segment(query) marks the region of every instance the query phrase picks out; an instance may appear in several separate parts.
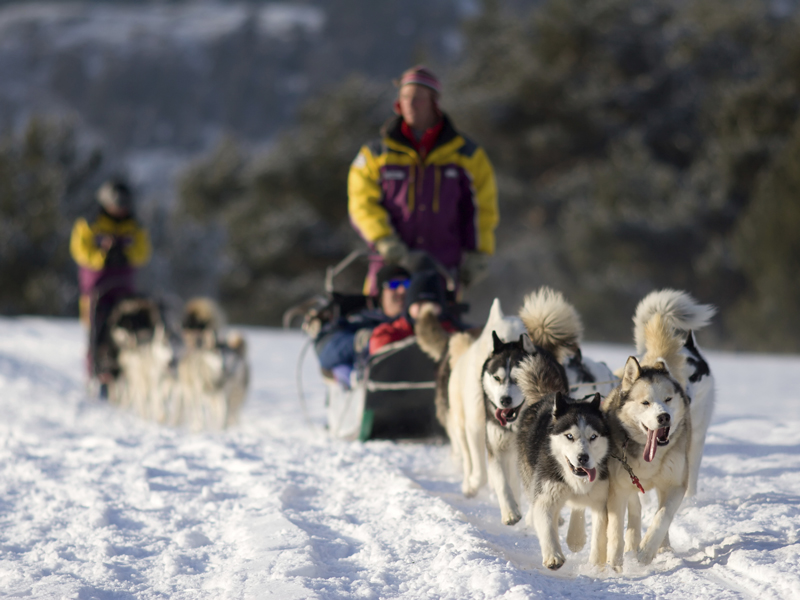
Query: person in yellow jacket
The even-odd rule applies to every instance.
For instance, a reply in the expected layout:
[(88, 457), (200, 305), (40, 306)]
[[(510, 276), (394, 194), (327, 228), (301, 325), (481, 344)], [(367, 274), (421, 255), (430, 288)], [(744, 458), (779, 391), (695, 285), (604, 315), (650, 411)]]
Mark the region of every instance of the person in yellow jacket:
[(112, 308), (120, 299), (135, 293), (135, 273), (150, 260), (151, 245), (147, 231), (140, 225), (133, 213), (132, 193), (128, 185), (120, 179), (110, 179), (98, 189), (96, 196), (100, 209), (92, 221), (79, 217), (73, 225), (70, 242), (71, 255), (78, 265), (81, 321), (90, 329), (89, 350), (89, 363), (90, 375), (103, 376), (96, 362), (95, 349), (102, 334), (105, 322)]
[(385, 264), (404, 262), (411, 250), (425, 251), (458, 277), (460, 284), (469, 286), (481, 278), (488, 269), (488, 258), (495, 250), (495, 230), (499, 221), (496, 184), (493, 168), (484, 150), (456, 130), (447, 116), (439, 108), (440, 82), (429, 69), (419, 66), (406, 71), (398, 82), (399, 92), (394, 107), (397, 117), (384, 126), (382, 139), (362, 147), (351, 166), (348, 178), (348, 210), (352, 225), (375, 252), (371, 257), (365, 293), (375, 296), (375, 274)]

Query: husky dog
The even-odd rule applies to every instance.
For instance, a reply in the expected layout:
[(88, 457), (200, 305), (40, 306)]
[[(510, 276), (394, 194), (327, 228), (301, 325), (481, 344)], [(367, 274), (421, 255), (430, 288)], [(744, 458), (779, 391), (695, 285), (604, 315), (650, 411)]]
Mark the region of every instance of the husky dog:
[[(689, 399), (685, 392), (686, 358), (682, 352), (683, 340), (660, 314), (656, 313), (647, 322), (642, 333), (645, 354), (640, 363), (634, 356), (629, 357), (624, 367), (621, 384), (606, 399), (603, 408), (607, 415), (612, 434), (612, 449), (609, 467), (610, 480), (608, 503), (608, 560), (615, 569), (622, 567), (624, 519), (626, 508), (630, 509), (626, 548), (638, 550), (639, 562), (649, 564), (661, 546), (668, 543), (668, 528), (681, 503), (687, 489), (689, 470), (689, 450), (692, 432)], [(658, 497), (658, 510), (644, 538), (640, 541), (641, 521), (640, 503), (632, 498), (639, 492), (635, 484), (640, 484), (644, 490), (656, 489)]]
[(490, 485), (497, 495), (501, 510), (501, 519), (504, 524), (512, 525), (520, 520), (518, 454), (516, 439), (519, 428), (520, 418), (541, 396), (530, 392), (526, 396), (523, 392), (521, 378), (525, 377), (529, 389), (559, 389), (566, 392), (566, 376), (562, 367), (550, 352), (527, 343), (524, 334), (515, 342), (504, 343), (492, 332), (494, 348), (482, 369), (482, 382), (486, 443), (488, 454), (488, 475)]
[(110, 386), (109, 397), (111, 402), (123, 408), (131, 409), (143, 418), (164, 423), (167, 418), (167, 404), (171, 388), (169, 365), (174, 355), (158, 305), (153, 300), (145, 298), (128, 298), (119, 302), (112, 311), (108, 321), (111, 338), (116, 349), (120, 373)]
[[(565, 562), (558, 535), (559, 512), (565, 504), (580, 508), (580, 516), (586, 506), (592, 511), (592, 536), (590, 563), (602, 566), (606, 560), (607, 528), (606, 505), (609, 484), (607, 463), (610, 446), (609, 429), (600, 407), (601, 395), (596, 393), (591, 401), (581, 402), (567, 397), (559, 392), (547, 396), (527, 410), (521, 422), (517, 441), (523, 484), (531, 504), (526, 519), (535, 529), (540, 542), (544, 566), (554, 570), (560, 568)], [(572, 519), (566, 538), (570, 547), (582, 547), (585, 542), (585, 528), (583, 519)]]
[[(521, 378), (538, 380), (547, 392), (560, 391), (567, 393), (567, 376), (562, 365), (579, 350), (579, 342), (582, 326), (576, 311), (560, 294), (548, 288), (542, 288), (526, 297), (519, 316), (527, 331), (527, 336), (521, 336), (518, 342), (504, 343), (495, 338), (493, 352), (482, 368), (482, 384), (486, 443), (489, 461), (488, 471), (490, 483), (499, 500), (502, 522), (512, 525), (521, 519), (518, 498), (519, 490), (517, 436), (520, 419), (528, 408), (538, 402), (542, 394), (534, 392), (539, 388), (521, 382)], [(520, 385), (529, 385), (525, 394)]]
[[(493, 303), (486, 323), (480, 335), (473, 340), (468, 333), (455, 334), (450, 337), (437, 380), (437, 415), (444, 426), (452, 445), (454, 459), (461, 462), (463, 475), (462, 492), (467, 496), (473, 496), (487, 482), (486, 453), (486, 411), (484, 403), (483, 370), (494, 349), (494, 336), (503, 341), (518, 340), (525, 331), (524, 325), (517, 316), (504, 316), (499, 299), (495, 299)], [(518, 514), (504, 515), (504, 521), (514, 522), (519, 519)]]
[(192, 429), (223, 428), (235, 424), (246, 394), (249, 380), (249, 370), (246, 357), (246, 343), (244, 337), (236, 331), (223, 337), (224, 318), (221, 310), (215, 302), (206, 298), (196, 298), (188, 302), (184, 310), (182, 329), (185, 351), (178, 364), (179, 399), (175, 417), (175, 423), (187, 422)]
[(692, 496), (696, 494), (698, 476), (706, 435), (711, 419), (715, 402), (714, 379), (707, 362), (701, 352), (694, 336), (694, 331), (705, 327), (716, 312), (714, 306), (698, 304), (687, 292), (668, 289), (652, 292), (642, 299), (636, 309), (634, 319), (634, 337), (638, 355), (645, 354), (645, 326), (653, 315), (660, 314), (668, 326), (686, 338), (681, 351), (686, 359), (686, 392), (691, 402), (692, 437), (690, 447), (687, 496)]

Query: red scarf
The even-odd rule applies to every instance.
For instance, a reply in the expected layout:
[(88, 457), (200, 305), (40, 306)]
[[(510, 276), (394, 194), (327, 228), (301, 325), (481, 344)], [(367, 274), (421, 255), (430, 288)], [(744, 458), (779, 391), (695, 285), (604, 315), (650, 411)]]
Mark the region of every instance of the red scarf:
[(438, 123), (432, 127), (426, 130), (421, 139), (417, 140), (411, 127), (403, 120), (401, 126), (401, 132), (410, 142), (421, 158), (424, 160), (433, 147), (443, 128), (444, 120), (440, 119)]

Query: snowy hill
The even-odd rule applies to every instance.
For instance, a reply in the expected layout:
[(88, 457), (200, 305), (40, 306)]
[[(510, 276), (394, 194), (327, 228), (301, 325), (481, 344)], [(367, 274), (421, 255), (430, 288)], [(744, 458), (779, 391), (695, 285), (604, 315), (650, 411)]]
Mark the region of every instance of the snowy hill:
[[(304, 340), (300, 334), (263, 329), (247, 330), (254, 381), (241, 426), (223, 433), (192, 434), (147, 423), (85, 397), (83, 386), (83, 333), (76, 321), (0, 318), (0, 587), (1, 597), (108, 599), (137, 598), (623, 598), (800, 598), (800, 391), (800, 357), (709, 353), (719, 384), (717, 410), (706, 448), (698, 497), (685, 501), (670, 531), (675, 552), (659, 556), (645, 569), (628, 558), (622, 575), (589, 568), (586, 551), (568, 556), (565, 568), (554, 574), (543, 569), (536, 536), (520, 524), (512, 528), (500, 525), (497, 504), (486, 489), (476, 498), (464, 500), (446, 446), (344, 443), (328, 440), (323, 430), (322, 387), (309, 356), (304, 373), (312, 424), (305, 422), (295, 388), (295, 364)], [(630, 348), (589, 344), (585, 353), (619, 367)], [(645, 508), (646, 520), (652, 511), (652, 501)]]

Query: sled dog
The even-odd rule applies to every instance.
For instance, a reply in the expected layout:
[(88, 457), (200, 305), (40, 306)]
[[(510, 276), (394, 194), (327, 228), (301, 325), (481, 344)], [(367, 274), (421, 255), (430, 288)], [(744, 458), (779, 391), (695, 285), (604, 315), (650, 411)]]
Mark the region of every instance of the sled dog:
[[(641, 362), (631, 355), (628, 359), (623, 370), (621, 383), (606, 399), (603, 406), (612, 432), (612, 448), (609, 466), (608, 526), (608, 560), (614, 568), (621, 569), (623, 556), (623, 534), (625, 511), (629, 508), (626, 548), (638, 551), (639, 562), (649, 565), (662, 544), (668, 545), (668, 528), (681, 503), (687, 488), (689, 469), (689, 450), (691, 439), (691, 417), (688, 396), (684, 393), (686, 358), (683, 352), (683, 340), (660, 314), (656, 312), (647, 322), (641, 334), (645, 353)], [(640, 541), (641, 511), (639, 502), (634, 499), (639, 483), (645, 490), (656, 489), (658, 497), (658, 510), (646, 534)]]
[[(494, 337), (504, 342), (519, 340), (526, 330), (518, 317), (504, 315), (499, 299), (494, 299), (487, 321), (480, 335), (473, 340), (468, 333), (455, 334), (450, 337), (437, 380), (436, 402), (437, 406), (437, 416), (443, 424), (450, 439), (455, 460), (460, 461), (463, 475), (462, 492), (467, 496), (472, 496), (487, 482), (486, 453), (486, 410), (484, 402), (483, 371), (495, 348)], [(504, 520), (515, 521), (520, 517), (513, 515), (504, 515)], [(497, 406), (501, 407), (499, 397)]]
[(186, 303), (182, 325), (182, 333), (185, 350), (178, 364), (178, 379), (179, 395), (175, 421), (188, 424), (192, 429), (223, 428), (235, 424), (246, 394), (249, 380), (246, 341), (238, 331), (223, 335), (224, 317), (218, 305), (208, 298), (195, 298)]
[[(526, 336), (522, 336), (515, 342), (503, 343), (493, 331), (494, 350), (482, 369), (482, 381), (486, 444), (488, 455), (488, 477), (491, 488), (496, 492), (500, 506), (502, 523), (512, 525), (520, 520), (518, 448), (516, 441), (522, 416), (540, 399), (543, 391), (560, 390), (566, 392), (566, 377), (563, 368), (553, 355), (546, 350), (526, 344)], [(527, 394), (523, 393), (523, 386), (527, 386)]]
[(696, 494), (698, 476), (706, 435), (712, 417), (715, 401), (714, 377), (705, 358), (701, 352), (694, 336), (695, 331), (706, 326), (717, 310), (712, 305), (700, 305), (686, 292), (668, 289), (652, 292), (642, 299), (636, 309), (634, 319), (634, 336), (637, 353), (642, 356), (645, 352), (645, 326), (653, 315), (660, 314), (667, 325), (686, 338), (681, 351), (686, 359), (686, 391), (691, 403), (691, 413), (692, 433), (689, 458), (689, 473), (687, 496), (692, 496)]
[(542, 288), (526, 297), (519, 316), (528, 334), (515, 342), (502, 342), (493, 334), (493, 352), (483, 366), (481, 375), (485, 429), (485, 442), (488, 453), (488, 478), (500, 504), (502, 523), (514, 525), (521, 517), (519, 506), (519, 468), (517, 436), (521, 419), (527, 409), (540, 400), (544, 392), (561, 391), (567, 393), (567, 376), (562, 364), (579, 349), (578, 344), (582, 327), (576, 311), (561, 295), (547, 288)]
[(544, 566), (554, 570), (560, 568), (565, 561), (558, 535), (559, 510), (566, 504), (581, 509), (573, 513), (566, 540), (571, 549), (580, 549), (585, 544), (585, 527), (582, 510), (588, 507), (592, 513), (592, 534), (590, 562), (598, 566), (606, 563), (607, 528), (606, 505), (609, 484), (607, 463), (610, 446), (609, 430), (600, 406), (601, 398), (598, 392), (591, 401), (577, 401), (558, 392), (548, 395), (528, 409), (522, 419), (517, 438), (520, 470), (525, 491), (531, 505), (526, 517), (527, 524), (534, 527), (540, 542)]
[(171, 377), (169, 365), (174, 355), (157, 302), (147, 298), (128, 298), (119, 302), (110, 313), (108, 321), (111, 338), (116, 351), (120, 372), (109, 388), (109, 400), (122, 408), (130, 409), (143, 418), (163, 423), (167, 420), (167, 406), (171, 390)]

